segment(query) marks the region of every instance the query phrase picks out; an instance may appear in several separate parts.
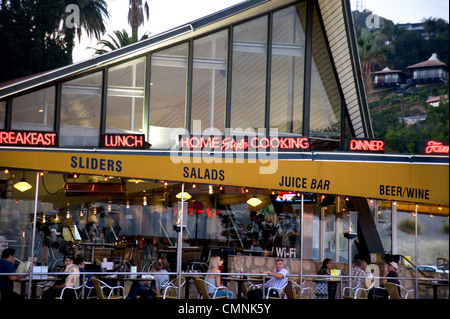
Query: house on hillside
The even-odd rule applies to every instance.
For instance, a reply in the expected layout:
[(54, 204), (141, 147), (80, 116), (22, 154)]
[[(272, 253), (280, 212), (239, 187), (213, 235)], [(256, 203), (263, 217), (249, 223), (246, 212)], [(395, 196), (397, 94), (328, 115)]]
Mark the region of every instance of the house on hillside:
[(412, 79), (413, 83), (418, 84), (444, 83), (447, 83), (448, 79), (447, 68), (446, 64), (442, 62), (437, 59), (437, 56), (434, 52), (431, 57), (426, 61), (421, 62), (407, 67), (408, 71), (410, 71), (412, 75)]
[(406, 78), (406, 77), (405, 73), (400, 70), (391, 70), (387, 67), (380, 71), (374, 72), (374, 88), (383, 88), (394, 87), (400, 85), (400, 84), (405, 82)]
[(435, 107), (439, 106), (440, 101), (441, 102), (446, 103), (448, 102), (448, 95), (445, 95), (441, 96), (429, 96), (426, 102), (428, 106), (432, 106)]

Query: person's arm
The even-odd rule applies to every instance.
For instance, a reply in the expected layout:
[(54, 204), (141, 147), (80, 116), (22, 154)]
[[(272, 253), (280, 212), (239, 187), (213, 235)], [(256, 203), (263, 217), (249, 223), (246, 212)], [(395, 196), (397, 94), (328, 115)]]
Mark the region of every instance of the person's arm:
[(280, 272), (280, 273), (268, 271), (267, 274), (278, 279), (283, 279), (285, 277), (283, 273)]
[(14, 281), (27, 277), (29, 275), (8, 275), (9, 280)]

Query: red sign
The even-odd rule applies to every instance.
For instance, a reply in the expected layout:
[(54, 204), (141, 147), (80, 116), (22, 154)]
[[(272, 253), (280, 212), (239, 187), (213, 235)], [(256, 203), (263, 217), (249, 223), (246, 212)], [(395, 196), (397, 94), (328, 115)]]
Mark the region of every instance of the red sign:
[(203, 136), (183, 136), (179, 135), (179, 146), (181, 149), (196, 150), (206, 150), (229, 151), (256, 151), (261, 150), (284, 151), (304, 151), (309, 150), (309, 138), (305, 137), (287, 137), (279, 136), (275, 137), (255, 136), (251, 137), (245, 136), (238, 137), (236, 136), (211, 136), (207, 137)]
[(348, 151), (361, 152), (383, 153), (384, 153), (384, 147), (385, 145), (384, 140), (380, 139), (360, 139), (354, 138), (356, 139), (348, 139), (347, 147)]
[(449, 142), (447, 141), (425, 140), (427, 141), (422, 140), (420, 141), (419, 152), (420, 154), (433, 155), (449, 155)]
[(145, 149), (146, 142), (145, 141), (145, 135), (141, 134), (103, 134), (101, 137), (101, 147), (109, 148), (128, 149)]
[(44, 147), (58, 147), (58, 136), (56, 132), (27, 131), (0, 131), (0, 146), (21, 146)]

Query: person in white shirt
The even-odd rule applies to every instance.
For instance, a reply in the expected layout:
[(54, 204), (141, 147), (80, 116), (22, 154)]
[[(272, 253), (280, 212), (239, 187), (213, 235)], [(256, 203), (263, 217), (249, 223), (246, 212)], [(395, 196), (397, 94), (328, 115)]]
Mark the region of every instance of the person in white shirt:
[[(272, 277), (266, 282), (264, 287), (266, 296), (269, 293), (271, 297), (279, 297), (283, 287), (285, 286), (288, 280), (288, 276), (289, 272), (285, 267), (285, 261), (282, 259), (276, 259), (275, 264), (275, 271), (267, 271), (267, 274)], [(263, 293), (262, 289), (254, 289), (249, 291), (247, 295), (248, 299), (263, 299)]]

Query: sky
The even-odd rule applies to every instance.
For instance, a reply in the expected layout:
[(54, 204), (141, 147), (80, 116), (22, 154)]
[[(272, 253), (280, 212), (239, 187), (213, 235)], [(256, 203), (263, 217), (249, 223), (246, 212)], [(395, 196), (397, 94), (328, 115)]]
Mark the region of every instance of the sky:
[[(239, 3), (244, 0), (168, 0), (164, 1), (158, 0), (147, 0), (150, 10), (149, 20), (144, 22), (144, 25), (140, 27), (138, 34), (141, 35), (148, 31), (152, 36), (195, 20)], [(425, 18), (441, 18), (449, 22), (449, 0), (349, 0), (354, 11), (357, 4), (361, 7), (370, 10), (376, 15), (392, 20), (395, 24), (400, 23), (411, 23), (420, 22)], [(107, 24), (107, 32), (103, 38), (109, 40), (108, 34), (112, 34), (112, 31), (125, 29), (130, 35), (131, 29), (127, 22), (128, 6), (129, 0), (106, 0), (111, 17)], [(97, 47), (97, 40), (91, 41), (84, 37), (80, 43), (77, 43), (73, 52), (73, 59), (75, 63), (91, 58), (95, 50), (88, 48)]]

